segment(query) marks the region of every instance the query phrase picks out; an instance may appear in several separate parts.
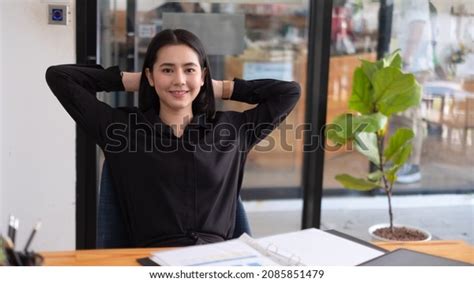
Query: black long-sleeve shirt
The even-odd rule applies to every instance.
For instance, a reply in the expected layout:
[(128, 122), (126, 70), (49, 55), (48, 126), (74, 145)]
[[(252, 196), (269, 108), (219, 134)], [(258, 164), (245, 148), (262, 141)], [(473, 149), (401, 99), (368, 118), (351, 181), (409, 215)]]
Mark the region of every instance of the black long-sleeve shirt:
[(50, 67), (46, 73), (47, 84), (71, 117), (101, 146), (109, 165), (111, 174), (131, 241), (136, 246), (173, 246), (199, 244), (222, 241), (231, 238), (234, 229), (236, 206), (242, 182), (246, 156), (251, 148), (270, 133), (290, 112), (299, 98), (300, 90), (298, 83), (266, 79), (247, 81), (236, 79), (231, 99), (252, 104), (259, 104), (255, 108), (242, 112), (227, 111), (217, 112), (212, 120), (207, 120), (204, 114), (194, 116), (181, 137), (176, 137), (170, 127), (161, 121), (155, 108), (144, 112), (137, 108), (113, 108), (95, 98), (95, 93), (101, 91), (117, 91), (124, 90), (118, 66), (105, 69), (97, 65), (61, 65)]

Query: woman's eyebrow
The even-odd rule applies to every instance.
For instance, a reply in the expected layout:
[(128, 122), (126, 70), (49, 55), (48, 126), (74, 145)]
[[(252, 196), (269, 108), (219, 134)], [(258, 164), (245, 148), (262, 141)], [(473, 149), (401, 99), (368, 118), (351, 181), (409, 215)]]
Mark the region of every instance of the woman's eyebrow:
[(182, 66), (196, 66), (197, 68), (198, 65), (192, 62), (188, 62), (190, 63), (186, 63)]
[[(173, 67), (177, 64), (169, 63), (163, 63), (159, 66), (162, 67)], [(183, 66), (193, 66), (197, 67), (198, 65), (192, 62), (187, 63), (183, 64)]]

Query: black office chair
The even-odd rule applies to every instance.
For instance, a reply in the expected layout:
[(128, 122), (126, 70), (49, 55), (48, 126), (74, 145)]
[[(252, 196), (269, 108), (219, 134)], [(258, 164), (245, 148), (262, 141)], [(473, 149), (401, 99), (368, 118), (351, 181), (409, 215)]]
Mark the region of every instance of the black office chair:
[[(117, 197), (116, 197), (112, 181), (107, 163), (104, 161), (102, 172), (99, 195), (96, 247), (99, 248), (125, 248), (131, 246), (119, 206)], [(232, 238), (237, 238), (244, 233), (251, 234), (247, 217), (240, 197), (237, 205), (235, 229)]]

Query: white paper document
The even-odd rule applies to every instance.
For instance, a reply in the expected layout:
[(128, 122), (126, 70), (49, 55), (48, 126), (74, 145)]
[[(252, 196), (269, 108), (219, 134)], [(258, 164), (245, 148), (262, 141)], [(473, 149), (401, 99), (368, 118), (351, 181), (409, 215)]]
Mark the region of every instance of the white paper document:
[(384, 252), (335, 235), (313, 228), (295, 232), (271, 236), (256, 240), (262, 245), (273, 245), (277, 246), (283, 251), (298, 255), (302, 264), (307, 265), (336, 266), (353, 266), (382, 255)]
[(218, 243), (181, 248), (176, 250), (157, 252), (153, 253), (150, 259), (160, 265), (196, 266), (216, 266), (220, 265), (229, 266), (252, 266), (279, 265), (268, 258), (263, 256), (257, 251), (239, 239), (235, 239), (229, 241)]
[(254, 239), (245, 234), (238, 239), (212, 244), (186, 247), (168, 251), (153, 252), (150, 259), (160, 265), (189, 266), (207, 266), (211, 265), (240, 266), (290, 265), (296, 265), (343, 266), (351, 266), (359, 264), (384, 254), (384, 252), (345, 238), (313, 228), (295, 232)]

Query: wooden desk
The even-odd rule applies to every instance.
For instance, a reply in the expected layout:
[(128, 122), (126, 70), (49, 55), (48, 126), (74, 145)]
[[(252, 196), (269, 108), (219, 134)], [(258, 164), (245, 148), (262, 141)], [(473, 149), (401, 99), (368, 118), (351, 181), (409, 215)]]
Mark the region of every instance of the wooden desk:
[[(153, 251), (165, 250), (171, 248), (148, 248), (146, 249), (122, 249), (100, 250), (86, 250), (76, 251), (54, 252), (46, 252), (42, 253), (45, 259), (45, 265), (54, 266), (137, 266), (136, 258), (147, 257)], [(431, 242), (403, 243), (374, 243), (387, 250), (394, 250), (398, 248), (404, 248), (431, 254), (466, 262), (474, 264), (474, 247), (462, 241), (429, 241)]]
[(409, 242), (405, 243), (401, 242), (394, 243), (386, 242), (376, 243), (376, 245), (390, 251), (400, 248), (403, 248), (443, 257), (466, 262), (474, 265), (474, 247), (461, 240), (453, 240), (449, 241), (441, 240), (434, 240), (436, 241), (422, 242)]

